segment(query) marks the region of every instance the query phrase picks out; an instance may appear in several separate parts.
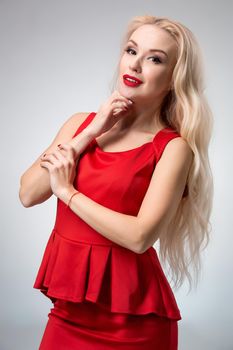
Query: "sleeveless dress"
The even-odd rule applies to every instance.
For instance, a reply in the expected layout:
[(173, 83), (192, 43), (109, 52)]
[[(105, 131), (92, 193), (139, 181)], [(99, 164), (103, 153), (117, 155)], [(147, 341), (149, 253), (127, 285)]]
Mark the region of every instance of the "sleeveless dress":
[[(39, 289), (44, 295), (51, 299), (54, 307), (50, 309), (49, 318), (38, 350), (101, 350), (119, 349), (124, 350), (178, 350), (178, 327), (177, 322), (182, 319), (173, 293), (160, 264), (156, 251), (153, 246), (140, 255), (106, 238), (92, 228), (69, 208), (58, 197), (55, 223), (46, 246), (40, 267), (33, 288)], [(162, 154), (165, 147), (169, 141), (176, 137), (180, 137), (179, 133), (168, 127), (161, 130), (155, 135), (153, 140), (133, 149), (119, 152), (104, 152), (94, 138), (80, 156), (77, 166), (77, 173), (73, 184), (75, 188), (99, 204), (118, 212), (136, 216), (150, 182), (153, 171)], [(72, 137), (76, 137), (92, 120), (95, 116), (96, 112), (91, 112)]]

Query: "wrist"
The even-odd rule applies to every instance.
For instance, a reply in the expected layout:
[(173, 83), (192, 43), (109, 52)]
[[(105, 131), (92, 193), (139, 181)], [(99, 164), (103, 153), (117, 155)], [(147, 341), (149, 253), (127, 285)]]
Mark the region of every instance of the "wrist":
[(60, 200), (61, 200), (67, 205), (69, 201), (69, 200), (73, 193), (77, 192), (77, 190), (72, 186), (68, 186), (70, 187), (63, 188), (60, 192), (59, 196), (58, 196)]
[(82, 131), (86, 137), (91, 139), (91, 140), (99, 136), (101, 134), (97, 131), (99, 130), (96, 130), (92, 124), (91, 122), (86, 128)]
[(92, 142), (92, 141), (97, 135), (96, 131), (88, 126), (73, 138), (69, 141), (70, 145), (74, 148), (76, 155), (77, 158), (83, 151), (87, 146), (88, 144)]

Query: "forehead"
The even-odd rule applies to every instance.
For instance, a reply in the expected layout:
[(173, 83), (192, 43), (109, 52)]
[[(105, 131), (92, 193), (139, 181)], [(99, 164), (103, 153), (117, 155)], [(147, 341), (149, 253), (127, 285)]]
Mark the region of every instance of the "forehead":
[(141, 26), (134, 31), (131, 35), (128, 40), (132, 39), (133, 40), (143, 49), (147, 50), (154, 49), (161, 49), (165, 51), (169, 54), (175, 53), (177, 48), (177, 45), (175, 41), (171, 35), (165, 30), (155, 25), (151, 25), (147, 24)]

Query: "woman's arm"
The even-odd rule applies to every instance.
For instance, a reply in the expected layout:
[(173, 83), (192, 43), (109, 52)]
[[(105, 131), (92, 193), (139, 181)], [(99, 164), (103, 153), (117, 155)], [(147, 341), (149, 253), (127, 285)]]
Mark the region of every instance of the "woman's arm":
[[(157, 164), (154, 171), (147, 191), (144, 198), (137, 216), (128, 215), (110, 209), (94, 201), (82, 193), (79, 193), (72, 198), (69, 204), (70, 209), (95, 230), (108, 239), (130, 250), (140, 254), (144, 252), (156, 242), (161, 232), (161, 228), (167, 225), (173, 217), (182, 199), (182, 195), (186, 184), (189, 171), (193, 158), (193, 153), (187, 142), (180, 137), (170, 141), (166, 147), (161, 158)], [(71, 196), (76, 190), (71, 184), (65, 187), (59, 189), (58, 197), (67, 205)], [(52, 168), (52, 165), (48, 163), (48, 166)]]
[[(80, 192), (73, 197), (69, 206), (71, 210), (95, 230), (108, 239), (125, 248), (137, 253), (141, 253), (141, 227), (138, 219), (136, 216), (124, 214), (113, 210), (102, 205)], [(77, 190), (72, 187), (65, 189), (59, 197), (67, 206), (70, 197)]]
[(53, 193), (51, 189), (48, 170), (40, 166), (41, 156), (45, 153), (47, 154), (52, 152), (56, 149), (58, 144), (66, 143), (71, 140), (77, 154), (80, 154), (92, 140), (95, 136), (92, 132), (90, 128), (86, 128), (80, 133), (75, 137), (72, 140), (72, 137), (77, 129), (83, 122), (86, 118), (89, 113), (76, 113), (69, 118), (62, 126), (51, 144), (23, 174), (20, 179), (20, 183), (19, 196), (21, 203), (26, 207), (30, 207), (34, 205), (39, 204), (43, 202), (49, 198)]

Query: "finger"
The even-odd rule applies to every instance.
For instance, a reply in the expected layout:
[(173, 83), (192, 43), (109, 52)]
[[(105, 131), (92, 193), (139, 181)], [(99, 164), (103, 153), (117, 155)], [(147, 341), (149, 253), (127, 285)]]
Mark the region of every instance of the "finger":
[(127, 111), (123, 109), (119, 108), (114, 108), (113, 111), (113, 115), (116, 116), (117, 115), (118, 117), (118, 115), (123, 113), (127, 113)]
[(52, 155), (50, 155), (49, 159), (50, 157), (50, 159), (47, 160), (43, 160), (39, 163), (41, 164), (48, 168), (48, 169), (50, 172), (50, 173), (59, 171), (60, 169), (64, 167), (64, 164), (66, 167), (66, 164), (65, 164), (59, 160), (58, 160), (54, 157), (52, 157)]
[(126, 107), (129, 108), (133, 105), (132, 104), (128, 99), (124, 98), (125, 99), (120, 98), (118, 99), (114, 99), (111, 103), (111, 104), (120, 103)]
[(117, 108), (118, 108), (122, 110), (129, 110), (129, 106), (124, 102), (115, 102), (111, 105), (114, 109)]
[(53, 154), (57, 159), (58, 160), (62, 162), (65, 162), (67, 159), (67, 153), (66, 151), (64, 155), (62, 152), (62, 150), (55, 150), (53, 153)]
[(60, 149), (65, 151), (66, 153), (67, 151), (67, 157), (70, 161), (74, 160), (75, 156), (75, 150), (73, 146), (68, 143), (66, 143), (61, 145), (60, 144)]
[(63, 143), (65, 144), (61, 144), (59, 148), (61, 149), (59, 150), (64, 150), (68, 152), (74, 153), (75, 150), (74, 150), (73, 146), (68, 143)]
[(113, 111), (113, 115), (115, 115), (119, 114), (122, 110), (117, 108), (116, 107)]
[(52, 170), (52, 166), (50, 162), (46, 161), (41, 161), (40, 164), (41, 167), (46, 168), (50, 171), (49, 172)]
[(56, 151), (54, 152), (59, 162), (58, 164), (57, 162), (57, 166), (61, 166), (61, 164), (65, 166), (66, 167), (70, 164), (72, 167), (75, 163), (74, 159), (72, 155), (70, 155), (70, 151), (65, 151), (66, 153), (64, 154), (63, 155), (61, 151)]
[(46, 155), (41, 157), (41, 160), (44, 161), (44, 160), (50, 162), (52, 164), (56, 164), (58, 159), (57, 159), (53, 153), (49, 153), (51, 154), (46, 154)]
[(63, 148), (62, 144), (58, 144), (60, 145), (57, 145), (57, 149), (55, 149), (53, 153), (54, 153), (57, 158), (60, 159), (59, 155), (62, 155), (66, 157), (66, 155), (67, 151)]
[(116, 94), (113, 94), (112, 97), (111, 101), (118, 100), (122, 100), (129, 104), (129, 105), (133, 104), (133, 101), (131, 99), (127, 98), (126, 97), (122, 95), (116, 90)]

